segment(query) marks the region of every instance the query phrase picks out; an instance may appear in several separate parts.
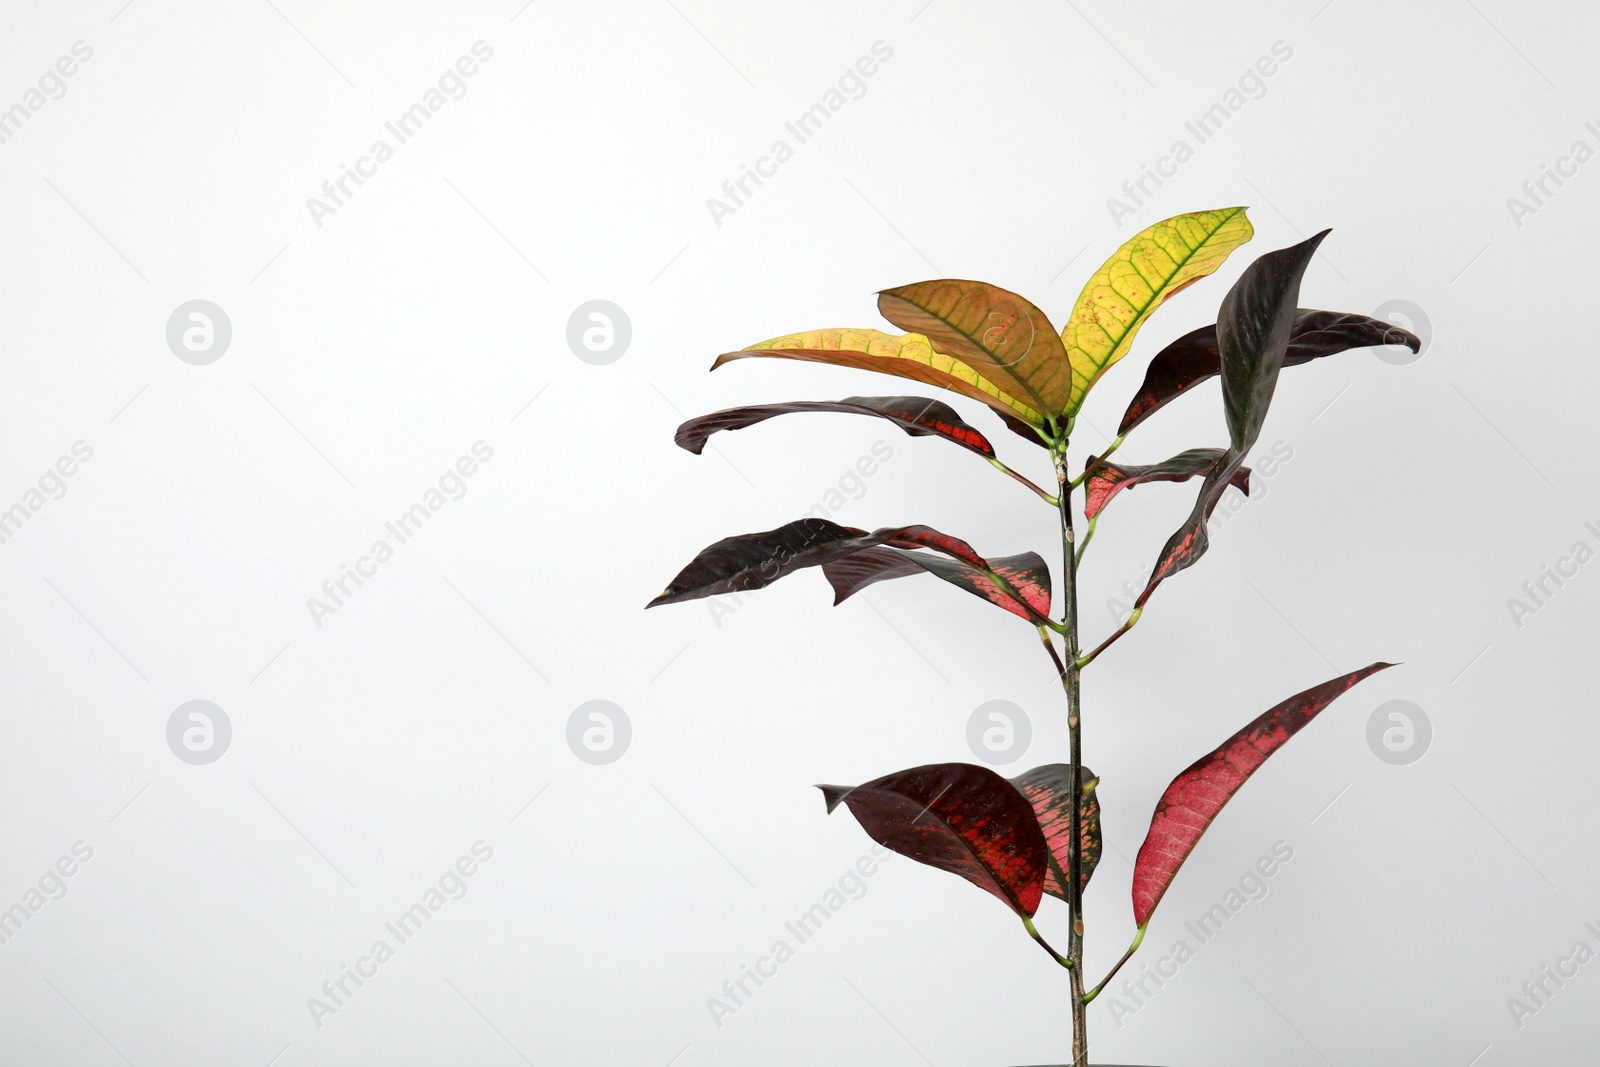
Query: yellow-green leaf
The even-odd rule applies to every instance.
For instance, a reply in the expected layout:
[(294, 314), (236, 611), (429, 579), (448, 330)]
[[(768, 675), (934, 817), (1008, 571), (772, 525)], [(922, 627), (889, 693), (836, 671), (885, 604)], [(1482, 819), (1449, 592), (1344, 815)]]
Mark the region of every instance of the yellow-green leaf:
[(1024, 401), (1012, 396), (960, 360), (936, 350), (925, 335), (910, 333), (896, 336), (872, 329), (822, 329), (777, 337), (718, 357), (712, 366), (713, 370), (732, 360), (760, 356), (808, 361), (875, 371), (915, 380), (961, 394), (1035, 426), (1044, 426), (1044, 415)]
[(893, 325), (928, 337), (935, 346), (981, 372), (1004, 391), (1052, 417), (1060, 415), (1068, 405), (1072, 381), (1067, 354), (1047, 316), (1024, 297), (988, 283), (955, 279), (938, 279), (887, 290), (879, 294), (879, 310)]
[(1158, 222), (1130, 239), (1094, 274), (1085, 286), (1060, 336), (1072, 366), (1072, 389), (1067, 414), (1075, 414), (1097, 379), (1130, 349), (1138, 329), (1168, 297), (1219, 268), (1232, 251), (1250, 239), (1254, 232), (1243, 206), (1184, 214)]

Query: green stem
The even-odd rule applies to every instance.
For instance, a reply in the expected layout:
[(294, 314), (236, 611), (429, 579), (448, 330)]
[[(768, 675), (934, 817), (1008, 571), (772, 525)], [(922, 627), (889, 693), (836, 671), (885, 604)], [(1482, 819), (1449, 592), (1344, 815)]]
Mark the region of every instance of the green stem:
[[(1066, 436), (1064, 432), (1053, 451), (1058, 483), (1058, 508), (1062, 532), (1064, 612), (1062, 622), (1065, 644), (1065, 664), (1060, 673), (1067, 700), (1070, 753), (1068, 781), (1075, 787), (1081, 779), (1082, 763), (1080, 709), (1081, 705), (1076, 574), (1077, 555), (1074, 538), (1071, 491), (1076, 483), (1069, 477)], [(1080, 803), (1070, 804), (1069, 833), (1070, 847), (1066, 886), (1071, 924), (1067, 956), (1070, 969), (1075, 1067), (1087, 1065), (1087, 1016), (1082, 975), (1084, 925), (1082, 899), (1082, 813)]]

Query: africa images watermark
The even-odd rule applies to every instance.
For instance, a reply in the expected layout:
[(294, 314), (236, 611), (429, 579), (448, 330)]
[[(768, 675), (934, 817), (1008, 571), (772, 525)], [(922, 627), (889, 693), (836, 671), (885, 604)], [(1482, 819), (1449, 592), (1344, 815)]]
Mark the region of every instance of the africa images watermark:
[(312, 622), (320, 630), (326, 617), (335, 614), (346, 605), (366, 582), (377, 575), (380, 567), (394, 557), (397, 546), (407, 543), (449, 502), (461, 500), (469, 490), (468, 481), (495, 455), (492, 447), (480, 439), (470, 447), (470, 455), (463, 455), (423, 493), (420, 499), (392, 521), (385, 522), (384, 529), (394, 543), (386, 538), (376, 539), (354, 565), (341, 564), (339, 575), (322, 583), (322, 596), (308, 596), (306, 603)]
[(39, 476), (34, 486), (24, 491), (17, 502), (0, 511), (0, 544), (7, 544), (18, 534), (25, 523), (48, 503), (62, 499), (68, 492), (67, 479), (73, 476), (94, 454), (93, 448), (80, 439), (71, 445), (68, 453), (61, 456)]
[(67, 880), (74, 876), (82, 865), (87, 863), (94, 855), (94, 849), (82, 840), (72, 843), (68, 853), (59, 858), (37, 878), (36, 883), (25, 891), (18, 902), (0, 912), (0, 945), (6, 945), (17, 936), (29, 921), (48, 904), (63, 899), (69, 891)]
[[(1567, 983), (1578, 976), (1582, 967), (1596, 958), (1596, 951), (1585, 939), (1577, 940), (1568, 953), (1551, 964), (1542, 965), (1534, 978), (1523, 982), (1520, 991), (1522, 995), (1509, 997), (1505, 1002), (1515, 1028), (1519, 1031), (1525, 1027), (1527, 1018), (1535, 1016), (1555, 998)], [(1585, 931), (1600, 940), (1600, 927), (1592, 921), (1584, 924)]]
[(353, 965), (341, 963), (338, 975), (322, 983), (321, 996), (308, 997), (305, 1004), (317, 1029), (322, 1029), (328, 1016), (336, 1015), (367, 982), (378, 975), (380, 967), (394, 958), (398, 947), (407, 943), (449, 902), (458, 901), (468, 894), (469, 882), (494, 855), (494, 850), (481, 839), (470, 845), (469, 854), (461, 855), (412, 905), (393, 920), (383, 923), (387, 937), (378, 937), (366, 953), (356, 958)]
[(0, 145), (7, 143), (18, 134), (26, 123), (49, 103), (63, 98), (68, 92), (67, 80), (95, 55), (93, 48), (80, 39), (71, 45), (69, 53), (60, 57), (38, 77), (35, 86), (25, 90), (18, 101), (0, 111)]
[[(1224, 493), (1208, 521), (1208, 529), (1213, 533), (1222, 528), (1250, 502), (1265, 499), (1270, 490), (1270, 483), (1279, 471), (1293, 459), (1295, 454), (1292, 445), (1281, 439), (1274, 442), (1266, 452), (1257, 456), (1251, 468), (1249, 481), (1250, 491), (1247, 495), (1230, 486)], [(1121, 581), (1121, 596), (1108, 597), (1107, 610), (1115, 624), (1119, 626), (1126, 622), (1134, 610), (1134, 606), (1147, 581), (1148, 567), (1141, 564), (1142, 569)]]
[(797, 947), (809, 942), (827, 922), (850, 902), (862, 899), (868, 891), (867, 879), (876, 874), (882, 862), (894, 853), (880, 845), (873, 844), (868, 855), (863, 855), (837, 879), (835, 885), (827, 889), (819, 900), (795, 919), (784, 924), (787, 937), (779, 937), (753, 965), (741, 964), (738, 976), (722, 983), (721, 996), (707, 997), (706, 1005), (715, 1026), (720, 1029), (727, 1017), (737, 1014), (768, 981), (776, 977), (781, 966), (795, 957)]
[[(1543, 163), (1537, 176), (1522, 182), (1520, 198), (1517, 194), (1507, 198), (1506, 205), (1515, 228), (1521, 229), (1526, 218), (1535, 215), (1553, 199), (1569, 180), (1578, 176), (1579, 168), (1597, 156), (1596, 148), (1585, 138), (1575, 140), (1566, 153), (1556, 158), (1553, 163)], [(1593, 121), (1585, 121), (1584, 130), (1595, 139), (1595, 144), (1600, 144), (1600, 127)]]
[[(1553, 564), (1541, 564), (1538, 574), (1522, 584), (1522, 596), (1509, 597), (1506, 603), (1515, 627), (1519, 630), (1525, 625), (1526, 618), (1534, 615), (1547, 606), (1567, 583), (1578, 576), (1581, 567), (1596, 557), (1596, 550), (1588, 539), (1580, 537), (1570, 546), (1565, 554), (1557, 557)], [(1600, 544), (1600, 528), (1593, 521), (1584, 523), (1585, 532)]]
[(467, 80), (477, 73), (482, 63), (487, 63), (494, 55), (494, 49), (482, 39), (470, 46), (470, 53), (461, 56), (437, 78), (435, 85), (426, 89), (418, 100), (393, 120), (385, 123), (384, 128), (393, 141), (380, 137), (369, 146), (367, 153), (358, 157), (354, 165), (341, 164), (341, 174), (322, 183), (321, 197), (309, 196), (305, 202), (312, 221), (318, 229), (322, 228), (324, 218), (337, 213), (368, 180), (377, 176), (379, 167), (394, 158), (397, 148), (409, 141), (451, 101), (463, 98), (468, 92)]
[[(871, 479), (894, 454), (894, 448), (881, 438), (851, 466), (846, 469), (802, 518), (830, 519), (849, 502), (862, 500), (868, 490), (867, 479)], [(736, 613), (753, 594), (753, 589), (707, 598), (707, 608), (715, 626), (720, 629), (726, 617)], [(763, 565), (762, 574), (778, 574), (786, 558), (782, 556)]]
[(1239, 76), (1235, 84), (1224, 91), (1219, 100), (1183, 126), (1188, 136), (1176, 139), (1166, 154), (1157, 158), (1153, 164), (1143, 164), (1138, 176), (1122, 183), (1123, 199), (1116, 196), (1108, 198), (1107, 205), (1113, 223), (1118, 227), (1152, 198), (1157, 190), (1177, 175), (1179, 168), (1195, 156), (1197, 147), (1212, 139), (1228, 121), (1248, 104), (1265, 96), (1268, 90), (1268, 82), (1294, 55), (1294, 49), (1282, 39), (1272, 44), (1268, 53), (1261, 56)]
[(1228, 923), (1248, 905), (1265, 900), (1270, 891), (1269, 883), (1295, 856), (1293, 847), (1281, 840), (1274, 843), (1268, 852), (1257, 859), (1222, 897), (1195, 920), (1184, 923), (1184, 928), (1194, 940), (1194, 945), (1185, 937), (1176, 941), (1167, 954), (1140, 965), (1139, 974), (1126, 977), (1120, 985), (1121, 997), (1108, 990), (1104, 1000), (1117, 1029), (1123, 1028), (1125, 1017), (1134, 1015), (1147, 1006), (1159, 990), (1178, 975), (1180, 968), (1195, 957), (1198, 949), (1216, 939)]
[(796, 148), (813, 138), (828, 121), (852, 100), (859, 100), (867, 94), (869, 79), (894, 56), (894, 49), (884, 41), (880, 39), (871, 45), (869, 53), (861, 56), (839, 76), (834, 87), (827, 89), (819, 100), (793, 120), (784, 122), (784, 129), (794, 141), (793, 145), (785, 138), (776, 139), (765, 154), (757, 158), (754, 164), (742, 164), (739, 176), (723, 181), (722, 196), (708, 197), (706, 205), (715, 226), (721, 229), (724, 217), (734, 214), (750, 200), (766, 180), (776, 176), (780, 167), (794, 157)]

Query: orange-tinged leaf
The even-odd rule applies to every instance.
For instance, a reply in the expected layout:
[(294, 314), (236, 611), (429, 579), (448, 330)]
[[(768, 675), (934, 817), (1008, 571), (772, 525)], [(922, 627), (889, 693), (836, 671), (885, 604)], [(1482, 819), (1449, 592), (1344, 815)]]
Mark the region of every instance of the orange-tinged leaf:
[(713, 364), (713, 370), (730, 361), (757, 356), (776, 357), (856, 368), (890, 374), (951, 390), (1036, 426), (1044, 425), (1045, 415), (1024, 401), (1011, 395), (963, 361), (939, 351), (925, 335), (912, 333), (895, 335), (872, 329), (834, 329), (815, 330), (772, 338), (738, 351), (721, 354)]
[(942, 278), (896, 288), (879, 293), (879, 311), (895, 325), (927, 337), (939, 349), (967, 363), (1012, 396), (1053, 417), (1063, 413), (1070, 398), (1072, 378), (1066, 352), (1046, 314), (1022, 296), (984, 282)]
[(1250, 239), (1254, 232), (1243, 206), (1179, 215), (1156, 223), (1124, 243), (1088, 281), (1060, 335), (1072, 367), (1072, 387), (1066, 414), (1075, 414), (1100, 375), (1128, 352), (1140, 327), (1166, 299), (1219, 268), (1232, 251)]

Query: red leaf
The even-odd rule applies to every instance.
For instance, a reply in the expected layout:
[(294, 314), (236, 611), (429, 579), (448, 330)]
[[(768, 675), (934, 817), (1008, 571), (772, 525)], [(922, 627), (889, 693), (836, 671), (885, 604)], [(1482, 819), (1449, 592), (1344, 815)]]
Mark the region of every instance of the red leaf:
[(1037, 553), (1031, 552), (991, 559), (988, 565), (1022, 595), (1024, 602), (1019, 602), (980, 571), (962, 562), (931, 555), (886, 548), (871, 548), (823, 564), (824, 574), (834, 588), (836, 605), (867, 586), (880, 581), (926, 572), (933, 574), (1035, 624), (1051, 612), (1051, 580), (1048, 566)]
[[(1161, 481), (1180, 482), (1209, 473), (1225, 455), (1224, 450), (1213, 448), (1189, 449), (1154, 465), (1125, 466), (1091, 457), (1086, 466), (1094, 471), (1086, 484), (1085, 519), (1092, 519), (1120, 492), (1146, 482)], [(1248, 496), (1250, 469), (1239, 467), (1229, 482)]]
[(1135, 923), (1142, 927), (1217, 814), (1262, 764), (1334, 700), (1356, 684), (1393, 664), (1379, 662), (1313, 687), (1273, 707), (1175, 778), (1159, 800), (1146, 838), (1136, 860), (1132, 889)]
[(1072, 796), (1078, 796), (1080, 805), (1080, 837), (1083, 844), (1079, 886), (1086, 887), (1101, 857), (1102, 841), (1099, 804), (1093, 788), (1095, 777), (1087, 768), (1080, 767), (1080, 789), (1069, 788), (1070, 765), (1057, 763), (1037, 767), (1009, 781), (1031, 802), (1047, 844), (1049, 860), (1044, 890), (1048, 895), (1065, 900), (1070, 865), (1071, 809)]
[[(683, 423), (676, 432), (675, 441), (681, 447), (696, 454), (701, 454), (708, 438), (715, 432), (742, 429), (782, 414), (801, 412), (842, 412), (880, 417), (894, 423), (913, 436), (940, 436), (987, 458), (995, 458), (994, 447), (983, 434), (965, 422), (953, 408), (939, 401), (917, 396), (891, 396), (887, 397), (850, 397), (838, 402), (795, 402), (739, 407), (701, 416)], [(1039, 440), (1030, 430), (1028, 435)]]
[(1024, 918), (1032, 918), (1041, 901), (1047, 868), (1047, 846), (1031, 805), (1014, 786), (992, 770), (971, 764), (951, 763), (922, 766), (890, 774), (857, 787), (821, 786), (830, 813), (843, 801), (872, 838), (897, 853), (960, 876), (997, 897)]

